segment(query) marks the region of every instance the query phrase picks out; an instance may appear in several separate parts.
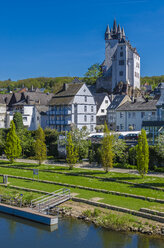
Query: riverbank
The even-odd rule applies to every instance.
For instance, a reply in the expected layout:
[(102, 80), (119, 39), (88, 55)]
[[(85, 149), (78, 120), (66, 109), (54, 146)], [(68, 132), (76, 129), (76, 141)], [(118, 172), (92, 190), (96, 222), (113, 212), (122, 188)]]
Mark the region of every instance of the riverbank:
[(149, 220), (144, 219), (144, 218), (133, 216), (130, 214), (126, 214), (115, 211), (92, 206), (84, 203), (81, 203), (72, 201), (68, 201), (60, 205), (59, 212), (60, 215), (83, 220), (83, 221), (87, 222), (91, 222), (97, 226), (105, 228), (110, 230), (117, 231), (142, 233), (143, 234), (161, 237), (164, 239), (164, 224), (155, 221)]

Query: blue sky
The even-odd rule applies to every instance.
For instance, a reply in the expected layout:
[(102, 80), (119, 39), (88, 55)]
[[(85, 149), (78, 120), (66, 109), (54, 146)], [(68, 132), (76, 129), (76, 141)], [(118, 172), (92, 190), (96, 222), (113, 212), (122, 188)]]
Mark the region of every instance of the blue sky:
[(47, 77), (66, 76), (83, 76), (89, 66), (95, 63), (101, 63), (104, 59), (105, 48), (104, 35), (107, 23), (112, 26), (115, 17), (118, 25), (124, 26), (125, 32), (132, 45), (136, 47), (141, 57), (141, 76), (161, 75), (164, 74), (164, 16), (164, 0), (68, 0), (13, 0), (0, 1), (0, 80), (10, 79), (15, 80), (32, 77), (49, 76)]

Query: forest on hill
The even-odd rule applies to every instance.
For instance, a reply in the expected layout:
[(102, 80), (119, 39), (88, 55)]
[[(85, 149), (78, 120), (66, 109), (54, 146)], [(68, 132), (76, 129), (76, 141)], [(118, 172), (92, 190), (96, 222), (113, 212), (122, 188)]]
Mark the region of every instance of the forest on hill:
[[(73, 81), (74, 77), (39, 77), (37, 78), (32, 78), (24, 79), (16, 81), (13, 81), (10, 79), (4, 81), (0, 81), (0, 85), (1, 93), (6, 93), (6, 89), (5, 91), (6, 88), (8, 93), (10, 91), (15, 91), (18, 89), (25, 87), (29, 89), (33, 87), (34, 88), (45, 88), (45, 92), (53, 92), (55, 93), (61, 89), (64, 83), (70, 83)], [(160, 75), (162, 76), (142, 77), (141, 80), (141, 86), (147, 83), (152, 86), (153, 90), (160, 82), (164, 82), (164, 75)], [(93, 81), (92, 82), (92, 77), (88, 79), (89, 78), (84, 77), (83, 78), (79, 78), (79, 80), (82, 80), (88, 84), (92, 84), (95, 83), (96, 79), (95, 76)]]

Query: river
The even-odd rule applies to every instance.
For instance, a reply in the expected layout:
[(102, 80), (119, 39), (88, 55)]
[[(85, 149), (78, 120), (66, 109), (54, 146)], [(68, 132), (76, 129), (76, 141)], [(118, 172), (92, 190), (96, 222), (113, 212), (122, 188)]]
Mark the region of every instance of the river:
[(49, 227), (47, 226), (38, 224), (8, 215), (0, 214), (0, 248), (54, 248), (108, 248), (164, 248), (164, 239), (153, 238), (149, 236), (141, 235), (130, 233), (125, 233), (110, 231), (100, 228), (95, 227), (93, 224), (89, 224), (84, 222), (80, 220), (74, 220), (70, 218), (59, 218), (59, 222), (58, 226)]

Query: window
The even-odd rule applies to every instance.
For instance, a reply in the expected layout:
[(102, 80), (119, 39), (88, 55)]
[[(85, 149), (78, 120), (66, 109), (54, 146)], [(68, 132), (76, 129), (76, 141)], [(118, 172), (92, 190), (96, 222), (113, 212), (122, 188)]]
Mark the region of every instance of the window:
[(105, 100), (105, 104), (108, 104), (108, 100)]
[(137, 72), (135, 72), (135, 77), (139, 78), (139, 73)]
[(92, 114), (91, 118), (91, 122), (95, 121), (94, 120), (94, 116)]
[(123, 48), (124, 47), (121, 47), (121, 51)]
[(120, 124), (120, 130), (123, 130), (123, 126), (124, 125)]
[(124, 117), (123, 116), (123, 113), (121, 111), (120, 113), (120, 118)]
[(133, 116), (134, 118), (136, 113), (134, 111)]
[(142, 119), (145, 115), (145, 112), (141, 112), (141, 117)]
[(87, 106), (84, 106), (84, 112), (87, 112)]
[(84, 119), (85, 123), (87, 120), (87, 116), (85, 114)]
[(104, 113), (106, 111), (103, 109), (101, 109), (101, 113)]
[(85, 102), (87, 102), (87, 96), (85, 96)]
[(120, 52), (120, 57), (123, 57), (123, 52)]
[(128, 112), (128, 118), (131, 118), (131, 114), (132, 113)]
[(152, 116), (155, 116), (155, 112), (152, 112)]
[(94, 110), (93, 106), (91, 106), (91, 112), (95, 111)]
[(27, 121), (27, 117), (23, 117), (23, 121)]
[(39, 120), (39, 116), (37, 116), (37, 120)]
[(119, 65), (124, 65), (124, 60), (119, 60)]
[(119, 74), (121, 76), (123, 76), (123, 71), (120, 71)]
[(136, 67), (139, 68), (140, 67), (138, 62), (136, 62)]

